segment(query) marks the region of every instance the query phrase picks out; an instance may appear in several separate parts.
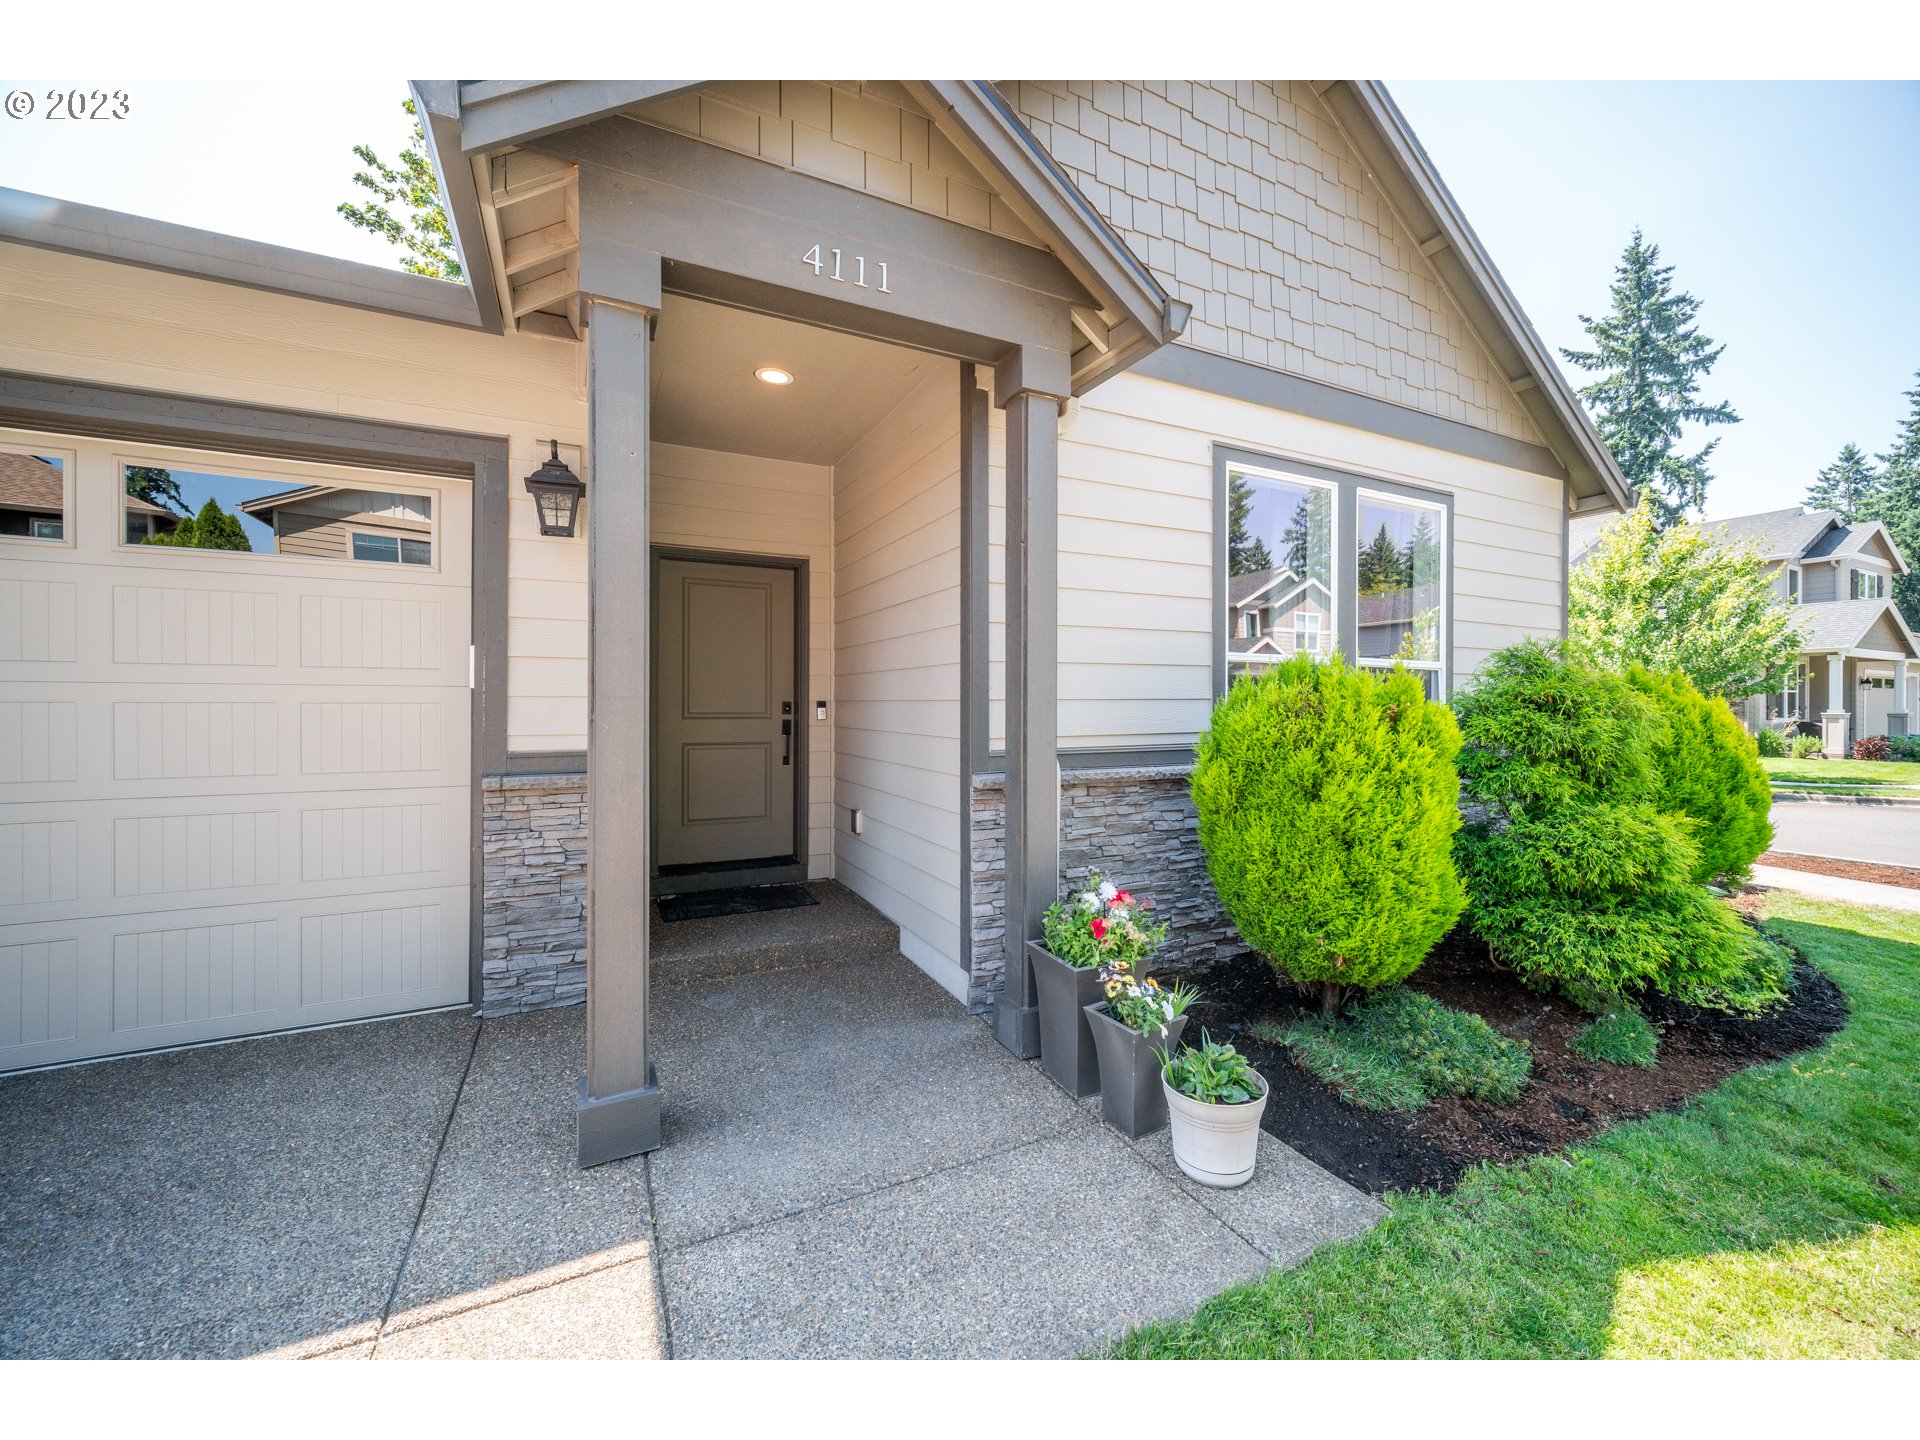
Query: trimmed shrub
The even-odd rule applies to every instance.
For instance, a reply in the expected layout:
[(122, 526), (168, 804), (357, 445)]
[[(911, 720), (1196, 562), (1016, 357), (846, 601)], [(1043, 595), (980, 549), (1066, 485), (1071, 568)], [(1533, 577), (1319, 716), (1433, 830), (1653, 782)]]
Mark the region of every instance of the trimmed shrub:
[(1470, 923), (1499, 959), (1536, 984), (1553, 986), (1597, 1012), (1631, 989), (1645, 985), (1696, 1004), (1732, 1004), (1763, 991), (1755, 938), (1734, 912), (1693, 882), (1703, 863), (1692, 821), (1658, 808), (1663, 779), (1655, 757), (1668, 729), (1653, 702), (1623, 679), (1564, 662), (1550, 645), (1532, 640), (1492, 656), (1473, 689), (1455, 701), (1464, 741), (1458, 765), (1469, 796), (1485, 813), (1457, 836), (1455, 851), (1471, 898)]
[(1852, 748), (1852, 758), (1857, 760), (1884, 761), (1892, 759), (1892, 750), (1888, 738), (1883, 736), (1864, 736), (1855, 741)]
[(1278, 1039), (1292, 1050), (1300, 1063), (1352, 1102), (1368, 1109), (1407, 1111), (1420, 1109), (1438, 1097), (1456, 1095), (1505, 1105), (1518, 1097), (1531, 1075), (1530, 1051), (1524, 1043), (1503, 1037), (1479, 1016), (1450, 1008), (1426, 995), (1393, 985), (1366, 999), (1350, 1016), (1330, 1022), (1298, 1022), (1280, 1032)]
[(1824, 747), (1822, 737), (1815, 735), (1799, 734), (1791, 738), (1788, 743), (1788, 751), (1791, 758), (1798, 759), (1814, 758), (1820, 755)]
[(1654, 702), (1666, 724), (1652, 752), (1659, 780), (1656, 802), (1661, 810), (1686, 816), (1693, 824), (1690, 833), (1701, 853), (1691, 878), (1703, 884), (1725, 877), (1744, 878), (1752, 863), (1771, 844), (1771, 788), (1754, 739), (1740, 725), (1724, 699), (1705, 697), (1686, 676), (1677, 672), (1655, 673), (1635, 664), (1627, 670), (1627, 683)]
[(1580, 1031), (1568, 1044), (1568, 1048), (1583, 1058), (1599, 1063), (1647, 1068), (1653, 1067), (1657, 1059), (1659, 1038), (1653, 1027), (1637, 1009), (1624, 1004), (1609, 1010)]
[(1894, 760), (1911, 762), (1920, 761), (1920, 735), (1909, 734), (1896, 737), (1888, 737), (1889, 749)]
[(1237, 681), (1215, 706), (1208, 730), (1199, 741), (1191, 785), (1207, 867), (1223, 907), (1247, 944), (1292, 982), (1320, 987), (1323, 1013), (1335, 1013), (1347, 988), (1373, 989), (1405, 978), (1458, 919), (1466, 900), (1449, 849), (1459, 819), (1458, 729), (1447, 707), (1425, 700), (1420, 679), (1398, 668), (1383, 675), (1301, 657)]
[(1753, 735), (1758, 755), (1764, 758), (1783, 758), (1787, 752), (1787, 742), (1780, 732), (1769, 728), (1760, 728)]

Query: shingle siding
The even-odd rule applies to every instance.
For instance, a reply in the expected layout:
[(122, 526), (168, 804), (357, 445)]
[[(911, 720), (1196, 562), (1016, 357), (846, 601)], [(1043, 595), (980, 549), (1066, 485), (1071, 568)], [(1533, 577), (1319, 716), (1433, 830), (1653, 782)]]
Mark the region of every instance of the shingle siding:
[(1194, 307), (1183, 343), (1356, 391), (1535, 444), (1542, 439), (1408, 235), (1373, 189), (1334, 123), (1304, 82), (1022, 82), (1003, 82), (1001, 89), (1041, 142), (1168, 288)]

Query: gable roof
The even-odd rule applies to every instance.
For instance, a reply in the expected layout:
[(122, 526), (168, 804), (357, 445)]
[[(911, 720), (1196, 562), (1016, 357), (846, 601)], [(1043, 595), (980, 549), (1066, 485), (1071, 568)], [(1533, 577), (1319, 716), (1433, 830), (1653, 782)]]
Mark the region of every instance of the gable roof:
[(1804, 649), (1809, 652), (1847, 651), (1859, 648), (1878, 648), (1864, 643), (1884, 619), (1910, 658), (1920, 658), (1920, 646), (1895, 604), (1890, 599), (1843, 601), (1810, 605), (1802, 608)]
[(1842, 523), (1836, 514), (1826, 511), (1808, 511), (1795, 507), (1749, 515), (1703, 520), (1699, 526), (1703, 533), (1720, 543), (1752, 542), (1766, 560), (1791, 560), (1801, 558), (1827, 534)]
[(1434, 268), (1447, 291), (1566, 470), (1580, 510), (1631, 509), (1631, 489), (1566, 378), (1531, 325), (1400, 111), (1379, 81), (1314, 81), (1312, 86), (1362, 160), (1371, 179)]
[(1840, 524), (1825, 533), (1805, 552), (1806, 558), (1836, 558), (1865, 553), (1877, 539), (1880, 548), (1899, 574), (1909, 574), (1909, 565), (1898, 549), (1885, 525), (1878, 521), (1858, 521)]

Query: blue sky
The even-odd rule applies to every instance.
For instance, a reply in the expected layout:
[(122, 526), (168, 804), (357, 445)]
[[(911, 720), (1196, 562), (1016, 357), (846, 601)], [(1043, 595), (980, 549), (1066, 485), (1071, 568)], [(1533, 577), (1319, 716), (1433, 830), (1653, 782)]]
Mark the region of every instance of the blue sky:
[(1700, 328), (1727, 347), (1703, 395), (1732, 402), (1743, 423), (1719, 428), (1708, 510), (1720, 516), (1797, 504), (1814, 474), (1849, 440), (1871, 453), (1890, 446), (1920, 355), (1920, 84), (1390, 82), (1390, 90), (1548, 346), (1581, 347), (1587, 341), (1576, 316), (1605, 310), (1613, 267), (1636, 224), (1676, 268), (1675, 281), (1701, 299)]
[[(1889, 445), (1920, 358), (1920, 84), (1404, 82), (1390, 88), (1548, 346), (1584, 344), (1577, 316), (1605, 308), (1612, 267), (1636, 223), (1677, 267), (1677, 280), (1703, 300), (1702, 328), (1728, 346), (1706, 396), (1733, 402), (1744, 423), (1721, 429), (1709, 510), (1721, 515), (1795, 504), (1813, 474), (1849, 439), (1872, 452)], [(129, 120), (114, 125), (0, 124), (0, 183), (370, 263), (393, 264), (391, 247), (344, 224), (333, 207), (353, 194), (351, 144), (364, 139), (390, 155), (405, 139), (404, 81), (340, 77), (307, 85), (305, 105), (277, 108), (273, 126), (234, 123), (253, 109), (244, 82), (139, 84)], [(185, 145), (218, 135), (219, 165), (181, 165)]]

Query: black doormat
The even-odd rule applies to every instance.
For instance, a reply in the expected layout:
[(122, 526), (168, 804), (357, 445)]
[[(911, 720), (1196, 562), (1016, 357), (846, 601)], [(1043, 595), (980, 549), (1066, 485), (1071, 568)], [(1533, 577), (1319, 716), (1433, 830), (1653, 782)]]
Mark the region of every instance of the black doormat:
[(659, 904), (662, 921), (672, 922), (747, 914), (817, 905), (817, 899), (804, 884), (782, 884), (716, 890), (661, 897)]

